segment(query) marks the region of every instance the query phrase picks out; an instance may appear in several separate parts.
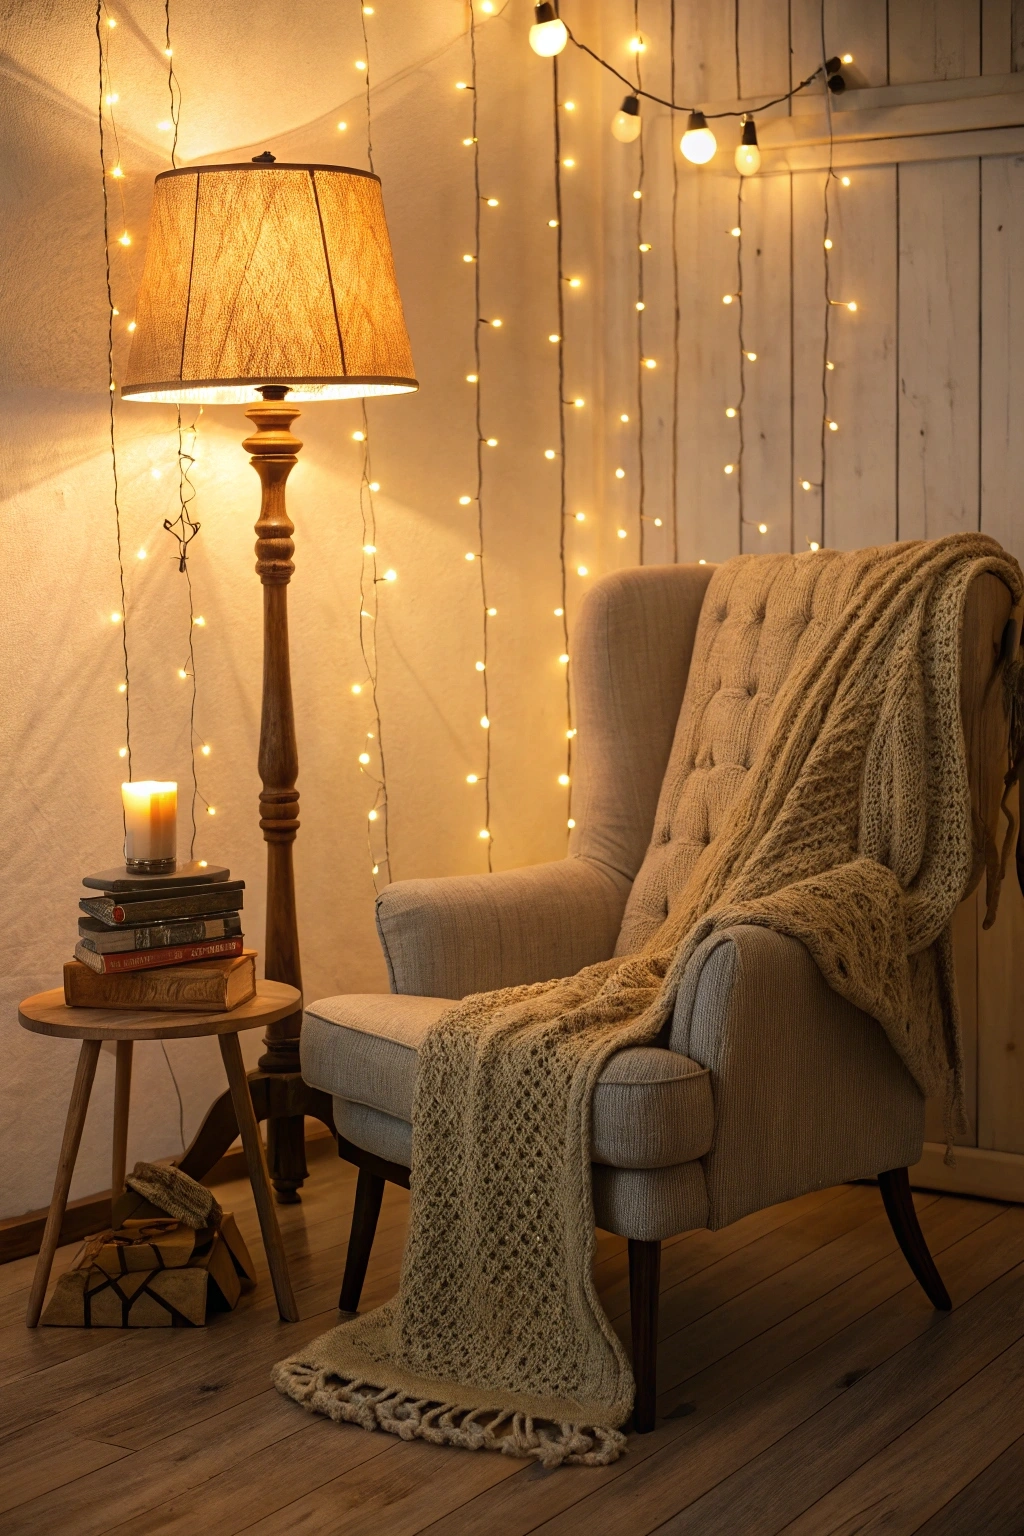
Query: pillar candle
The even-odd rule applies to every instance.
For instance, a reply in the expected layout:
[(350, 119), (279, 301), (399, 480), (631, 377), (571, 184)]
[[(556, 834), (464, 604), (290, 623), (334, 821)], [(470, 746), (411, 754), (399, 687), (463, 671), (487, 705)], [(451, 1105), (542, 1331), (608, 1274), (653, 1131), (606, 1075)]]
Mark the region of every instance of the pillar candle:
[(124, 853), (126, 864), (157, 863), (173, 865), (176, 853), (177, 782), (139, 781), (121, 785), (125, 825)]

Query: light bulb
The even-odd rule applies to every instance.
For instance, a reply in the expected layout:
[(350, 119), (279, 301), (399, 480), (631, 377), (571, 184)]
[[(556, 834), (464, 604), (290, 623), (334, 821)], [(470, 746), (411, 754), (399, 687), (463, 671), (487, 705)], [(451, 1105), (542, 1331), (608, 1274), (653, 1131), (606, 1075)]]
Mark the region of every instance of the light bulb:
[(742, 234), (742, 229), (738, 226), (734, 226), (729, 232), (732, 237), (739, 238)]
[(123, 168), (119, 164), (115, 164), (111, 169), (110, 174), (113, 178), (120, 179), (124, 176)]
[(111, 622), (115, 624), (120, 623), (122, 617), (119, 611), (113, 611), (110, 616)]
[(458, 81), (454, 87), (459, 90), (464, 90), (468, 89), (468, 83), (464, 81)]
[(117, 26), (116, 18), (115, 20), (113, 17), (107, 19), (107, 24), (108, 28), (113, 29)]
[(118, 239), (118, 243), (125, 247), (129, 246), (131, 243), (131, 237), (126, 230)]
[(660, 528), (663, 524), (663, 520), (659, 517), (654, 518), (654, 526)]
[(358, 761), (364, 766), (370, 763), (371, 759), (369, 753), (364, 752), (359, 754)]
[(630, 419), (628, 413), (621, 413), (619, 418), (621, 423), (628, 423)]
[(147, 552), (145, 548), (140, 548), (137, 552), (137, 559), (143, 560), (147, 558)]
[(637, 34), (630, 38), (628, 45), (628, 51), (634, 54), (639, 54), (645, 52), (647, 47), (647, 43), (645, 37), (641, 34)]
[(623, 479), (625, 476), (625, 470), (620, 467), (615, 470), (615, 478), (619, 479)]
[(804, 491), (810, 491), (812, 488), (812, 482), (804, 478), (801, 482), (801, 486)]
[(556, 456), (555, 450), (551, 449), (547, 449), (544, 453), (544, 457), (549, 460), (553, 460)]
[(571, 100), (566, 100), (563, 105), (565, 110), (570, 112), (574, 111), (576, 107), (576, 103)]
[(497, 616), (498, 610), (493, 607), (489, 607), (486, 611), (488, 617), (493, 617)]
[(848, 187), (851, 185), (851, 178), (847, 175), (845, 175), (840, 178), (841, 186)]
[(123, 747), (119, 749), (119, 757), (123, 758), (127, 757), (127, 747)]
[(621, 528), (617, 530), (617, 536), (621, 539), (625, 539), (627, 536), (627, 530)]
[(568, 157), (563, 159), (561, 163), (564, 168), (570, 169), (574, 168), (576, 163), (574, 158)]
[(833, 432), (838, 431), (838, 423), (830, 420), (828, 423), (829, 430)]
[(535, 20), (529, 31), (529, 42), (533, 52), (542, 57), (552, 57), (562, 52), (568, 40), (568, 33), (564, 23), (558, 18), (554, 5), (548, 0), (535, 6)]
[(362, 547), (365, 554), (370, 555), (376, 553), (377, 549), (375, 545), (367, 543)]
[(211, 749), (208, 744), (204, 744), (201, 748), (202, 755), (206, 756), (210, 756)]
[(577, 289), (581, 287), (581, 279), (577, 277), (573, 277), (568, 280), (568, 285), (572, 288)]
[(766, 534), (768, 530), (766, 523), (760, 523), (758, 526), (758, 531), (762, 534)]
[(557, 333), (551, 333), (548, 337), (549, 342), (553, 344), (559, 343), (562, 337)]
[(499, 206), (499, 200), (495, 198), (491, 197), (486, 199), (486, 205), (493, 208)]
[(462, 259), (466, 263), (472, 263), (475, 259), (472, 254), (464, 254)]
[(397, 580), (397, 572), (393, 569), (389, 569), (384, 572), (383, 579), (385, 581), (391, 583)]
[(567, 653), (562, 653), (558, 658), (560, 664), (567, 664), (569, 660), (569, 657)]
[(566, 738), (570, 740), (574, 738), (577, 734), (576, 728), (570, 728), (566, 730)]
[(466, 782), (469, 784), (476, 784), (478, 781), (478, 775), (470, 773), (466, 777)]
[(498, 446), (498, 440), (494, 437), (486, 439), (486, 446), (493, 448)]
[(635, 305), (636, 311), (641, 312), (645, 310), (645, 303), (642, 301), (637, 301)]
[(362, 685), (358, 684), (351, 685), (351, 692), (355, 695), (361, 694), (362, 690)]
[(731, 463), (729, 463), (723, 466), (724, 473), (727, 475), (731, 475), (734, 471), (735, 466)]
[(586, 577), (589, 573), (588, 567), (584, 565), (577, 566), (577, 574), (581, 577)]
[(848, 65), (853, 63), (853, 55), (849, 53), (845, 53), (841, 58), (841, 63)]
[(833, 242), (830, 238), (826, 238), (823, 243), (825, 249), (830, 251), (833, 247)]
[(479, 379), (479, 375), (471, 373), (466, 375), (466, 381), (472, 384), (476, 384)]
[(567, 826), (570, 830), (575, 828), (576, 824), (574, 817), (567, 820)]
[(503, 323), (500, 318), (495, 318), (490, 323), (493, 328), (501, 328)]
[(364, 432), (360, 430), (357, 430), (352, 433), (352, 439), (357, 442), (362, 442), (365, 440), (365, 436)]
[(559, 617), (564, 617), (564, 609), (561, 607), (557, 607), (553, 610), (554, 616)]
[(643, 242), (639, 244), (638, 248), (641, 253), (647, 253), (653, 248), (649, 242)]
[(185, 680), (188, 674), (185, 669), (179, 668), (177, 674), (180, 680)]
[(817, 552), (820, 546), (817, 541), (810, 541), (809, 547), (812, 552)]
[(761, 167), (761, 156), (757, 141), (756, 128), (753, 119), (748, 117), (743, 123), (742, 138), (735, 152), (735, 166), (740, 175), (744, 177), (756, 174)]
[(347, 129), (347, 122), (343, 121), (339, 121), (337, 125), (338, 131), (345, 132)]
[(565, 787), (569, 785), (570, 781), (569, 774), (563, 773), (558, 776), (558, 782), (561, 786)]
[(207, 806), (207, 814), (211, 816), (216, 816), (216, 808), (212, 806)]
[(378, 819), (378, 812), (374, 809), (368, 813), (368, 820), (372, 822)]
[(705, 164), (711, 160), (717, 150), (717, 142), (713, 133), (709, 128), (703, 112), (690, 112), (687, 128), (680, 142), (680, 149), (685, 158), (696, 165)]
[(366, 70), (367, 66), (366, 61), (362, 60), (356, 60), (355, 65), (356, 69), (362, 71)]
[(478, 835), (481, 840), (489, 840), (491, 834), (488, 829), (482, 829)]
[(635, 95), (627, 95), (623, 100), (621, 107), (611, 120), (611, 133), (616, 140), (623, 143), (630, 143), (636, 140), (640, 134), (642, 127), (639, 100)]
[(118, 693), (125, 693), (127, 690), (127, 685), (123, 682), (118, 685)]
[(485, 663), (481, 661), (477, 661), (475, 664), (475, 670), (482, 673), (485, 669)]
[(372, 874), (377, 875), (379, 871), (379, 865), (375, 863), (372, 867)]
[(653, 370), (657, 366), (655, 358), (645, 358), (643, 361), (643, 366), (649, 370)]
[(373, 481), (368, 482), (368, 489), (373, 493), (379, 492), (380, 488), (379, 482)]
[(489, 718), (485, 715), (480, 717), (480, 724), (482, 728), (487, 729), (489, 728), (490, 724)]
[(852, 301), (846, 304), (848, 311), (852, 312), (856, 312), (858, 308), (856, 301)]
[(466, 552), (464, 559), (468, 562), (472, 562), (476, 560), (476, 556), (474, 552)]
[(471, 497), (467, 495), (459, 497), (459, 506), (465, 506), (470, 505), (472, 501)]
[(725, 409), (726, 418), (732, 419), (736, 417), (737, 413), (736, 408), (730, 406)]
[(724, 294), (721, 302), (725, 305), (732, 305), (734, 298), (734, 294)]
[(753, 351), (747, 351), (745, 354), (747, 361), (753, 362), (757, 360), (757, 353)]
[(585, 405), (585, 401), (582, 397), (578, 397), (574, 399), (573, 404), (575, 408), (583, 408)]
[(585, 521), (586, 514), (583, 512), (577, 512), (575, 515), (575, 519), (579, 522)]

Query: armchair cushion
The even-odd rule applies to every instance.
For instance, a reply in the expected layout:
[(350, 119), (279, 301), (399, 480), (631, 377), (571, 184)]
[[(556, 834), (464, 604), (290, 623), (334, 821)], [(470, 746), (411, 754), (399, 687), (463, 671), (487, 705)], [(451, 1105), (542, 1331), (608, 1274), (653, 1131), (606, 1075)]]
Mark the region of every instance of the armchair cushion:
[(571, 975), (588, 965), (612, 956), (630, 884), (627, 878), (593, 859), (576, 856), (544, 864), (493, 874), (409, 880), (394, 883), (381, 891), (376, 904), (377, 926), (393, 992), (457, 1000), (472, 993)]
[[(431, 1024), (453, 1005), (448, 999), (379, 994), (351, 994), (319, 1001), (306, 1009), (301, 1038), (302, 1073), (306, 1081), (350, 1105), (361, 1106), (407, 1125), (411, 1121), (419, 1046)], [(670, 1167), (703, 1156), (712, 1145), (714, 1112), (709, 1073), (683, 1054), (655, 1047), (638, 1047), (621, 1051), (610, 1060), (597, 1085), (593, 1101), (592, 1154), (594, 1161), (624, 1170)]]

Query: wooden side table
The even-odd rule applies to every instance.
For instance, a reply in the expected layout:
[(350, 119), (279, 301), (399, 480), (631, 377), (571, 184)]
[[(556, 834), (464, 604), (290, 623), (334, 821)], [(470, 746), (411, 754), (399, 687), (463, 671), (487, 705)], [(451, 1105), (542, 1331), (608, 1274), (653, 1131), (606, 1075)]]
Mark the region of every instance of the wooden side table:
[(26, 1324), (34, 1328), (39, 1321), (77, 1157), (101, 1044), (105, 1041), (116, 1041), (112, 1177), (114, 1195), (124, 1188), (133, 1044), (137, 1042), (217, 1035), (245, 1155), (279, 1313), (283, 1320), (297, 1322), (299, 1318), (269, 1183), (266, 1157), (253, 1107), (238, 1038), (239, 1031), (272, 1024), (301, 1010), (301, 993), (291, 985), (266, 979), (257, 984), (257, 996), (232, 1011), (210, 1013), (104, 1009), (66, 1006), (61, 987), (37, 994), (19, 1004), (19, 1022), (29, 1031), (82, 1042), (49, 1211), (32, 1284)]

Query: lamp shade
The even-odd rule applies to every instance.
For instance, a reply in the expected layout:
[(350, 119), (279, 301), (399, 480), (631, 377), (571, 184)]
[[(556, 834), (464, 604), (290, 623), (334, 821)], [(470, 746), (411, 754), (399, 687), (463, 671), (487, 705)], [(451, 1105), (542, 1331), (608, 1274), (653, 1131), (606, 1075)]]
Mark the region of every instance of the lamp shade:
[(121, 395), (148, 401), (235, 403), (257, 399), (260, 386), (281, 385), (305, 401), (403, 393), (418, 388), (394, 270), (379, 178), (369, 172), (340, 166), (275, 164), (269, 155), (250, 164), (188, 167), (156, 177), (146, 260), (135, 313), (136, 326)]

